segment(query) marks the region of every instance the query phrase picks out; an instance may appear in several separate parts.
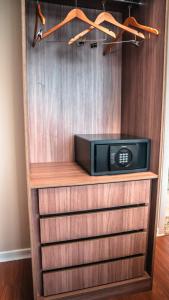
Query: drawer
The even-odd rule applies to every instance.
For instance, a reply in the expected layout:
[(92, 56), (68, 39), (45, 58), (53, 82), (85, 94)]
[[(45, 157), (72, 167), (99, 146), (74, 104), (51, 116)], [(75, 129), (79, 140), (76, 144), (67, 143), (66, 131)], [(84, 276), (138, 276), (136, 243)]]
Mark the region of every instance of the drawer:
[(44, 296), (47, 296), (60, 293), (78, 290), (97, 286), (129, 279), (133, 278), (140, 277), (144, 274), (144, 264), (145, 260), (144, 256), (138, 256), (138, 257), (126, 259), (105, 263), (96, 264), (88, 266), (68, 269), (53, 272), (49, 272), (43, 273), (43, 278)]
[(42, 250), (42, 269), (45, 270), (61, 268), (80, 265), (85, 264), (102, 261), (128, 256), (139, 254), (145, 254), (146, 250), (146, 239), (147, 235), (146, 232), (138, 232), (136, 233), (128, 234), (116, 236), (101, 238), (90, 240), (86, 240), (77, 242), (67, 243), (49, 246), (43, 246), (41, 250)]
[(121, 209), (117, 209), (104, 211), (100, 211), (92, 213), (88, 213), (69, 215), (46, 218), (40, 218), (40, 225), (41, 243), (48, 243), (62, 241), (78, 239), (104, 235), (135, 230), (145, 229), (147, 228), (148, 214), (148, 206), (140, 206), (142, 207), (137, 207)]
[(150, 180), (144, 180), (140, 181), (135, 181), (119, 183), (102, 184), (94, 185), (79, 186), (58, 188), (39, 189), (39, 207), (40, 215), (53, 214), (69, 212), (89, 210), (119, 206), (144, 203), (149, 203), (150, 185)]

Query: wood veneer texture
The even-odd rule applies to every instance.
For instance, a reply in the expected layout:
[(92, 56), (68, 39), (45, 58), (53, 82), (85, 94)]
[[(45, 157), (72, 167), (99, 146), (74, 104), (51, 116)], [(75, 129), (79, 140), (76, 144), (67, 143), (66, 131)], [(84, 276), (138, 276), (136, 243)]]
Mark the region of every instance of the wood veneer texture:
[(116, 183), (92, 185), (69, 187), (57, 188), (39, 189), (39, 211), (41, 215), (50, 214), (69, 212), (88, 210), (103, 208), (109, 208), (117, 206), (131, 205), (132, 204), (149, 203), (150, 193), (150, 188), (151, 184), (150, 180), (144, 180), (140, 181), (135, 181), (123, 183)]
[(166, 0), (154, 0), (149, 2), (148, 4), (131, 12), (141, 24), (149, 24), (153, 27), (159, 29), (160, 34), (158, 37), (151, 35), (150, 39), (146, 40), (142, 46), (138, 48), (130, 45), (126, 45), (123, 47), (122, 90), (122, 108), (121, 123), (122, 133), (126, 134), (135, 135), (141, 137), (146, 137), (151, 139), (151, 146), (150, 167), (153, 172), (158, 172), (159, 166), (159, 155), (160, 151), (161, 129), (162, 108), (163, 100), (163, 79), (164, 75), (163, 71), (164, 63), (164, 46), (165, 28)]
[(123, 174), (108, 176), (91, 176), (79, 166), (75, 163), (68, 162), (70, 163), (49, 163), (31, 164), (30, 186), (31, 188), (60, 187), (84, 185), (90, 185), (102, 183), (120, 182), (133, 181), (137, 181), (155, 179), (158, 177), (157, 174), (150, 172), (141, 172), (137, 173)]
[(148, 215), (149, 209), (147, 205), (142, 207), (138, 207), (108, 211), (104, 211), (74, 215), (64, 216), (60, 216), (40, 219), (41, 243), (48, 243), (62, 241), (91, 237), (95, 236), (99, 236), (128, 231), (135, 230), (146, 229), (148, 221)]
[[(117, 78), (121, 79), (119, 66), (120, 54), (115, 51), (113, 58), (108, 59), (102, 77), (106, 72), (112, 75), (104, 83), (104, 97), (97, 96), (103, 101), (95, 100), (91, 108), (90, 100), (100, 91), (101, 87), (97, 90), (99, 80), (95, 81), (95, 86), (90, 91), (86, 100), (82, 94), (82, 100), (76, 96), (80, 94), (79, 89), (84, 80), (87, 84), (84, 92), (90, 87), (90, 82), (94, 82), (94, 66), (100, 59), (100, 47), (92, 56), (90, 64), (90, 72), (87, 79), (79, 76), (74, 95), (62, 102), (61, 81), (53, 79), (54, 68), (66, 74), (60, 78), (67, 80), (66, 88), (72, 84), (77, 75), (73, 75), (68, 83), (70, 72), (65, 71), (65, 63), (68, 59), (69, 55), (62, 45), (53, 48), (55, 37), (49, 42), (35, 49), (33, 55), (30, 47), (33, 31), (33, 20), (34, 12), (29, 7), (28, 11), (29, 17), (28, 32), (29, 39), (27, 47), (28, 51), (28, 70), (29, 84), (25, 88), (28, 92), (28, 99), (29, 123), (26, 118), (26, 130), (29, 126), (29, 148), (31, 156), (30, 162), (43, 161), (44, 156), (46, 161), (62, 161), (66, 158), (72, 161), (72, 132), (76, 125), (71, 125), (73, 129), (69, 136), (70, 122), (72, 118), (79, 127), (79, 121), (83, 122), (89, 120), (88, 129), (84, 125), (78, 128), (92, 131), (105, 129), (107, 132), (111, 128), (113, 132), (120, 130), (121, 105), (120, 94), (115, 91), (117, 83), (113, 76), (116, 68)], [(155, 0), (149, 2), (145, 8), (133, 12), (139, 20), (151, 25), (160, 27), (160, 36), (145, 43), (143, 48), (133, 50), (126, 46), (123, 53), (123, 69), (122, 130), (129, 134), (148, 136), (152, 139), (152, 146), (151, 167), (154, 172), (158, 173), (159, 159), (159, 148), (162, 105), (162, 86), (163, 60), (165, 9), (165, 0)], [(29, 210), (31, 225), (34, 283), (35, 299), (57, 299), (67, 297), (67, 299), (86, 299), (86, 292), (89, 299), (97, 299), (106, 295), (144, 290), (151, 288), (152, 280), (148, 275), (137, 278), (91, 288), (57, 296), (43, 297), (41, 291), (41, 282), (39, 244), (37, 200), (37, 196), (29, 200)], [(157, 178), (155, 174), (148, 172), (141, 174), (133, 174), (111, 178), (98, 179), (86, 177), (82, 173), (78, 181), (79, 172), (71, 180), (57, 177), (59, 169), (54, 167), (54, 173), (50, 165), (46, 168), (45, 172), (34, 173), (31, 182), (31, 188), (60, 186), (71, 185), (91, 184), (115, 181), (139, 180)], [(155, 220), (157, 185), (153, 183), (153, 193), (150, 218), (149, 242), (146, 268), (151, 274), (152, 268), (153, 235), (155, 231)], [(77, 55), (88, 67), (88, 63), (78, 49), (72, 49), (72, 65)], [(59, 54), (60, 63), (53, 63), (49, 58), (49, 65), (47, 69), (48, 58)], [(64, 110), (68, 103), (72, 111), (68, 116), (68, 110)], [(85, 47), (85, 54), (88, 60), (91, 54)], [(105, 102), (105, 98), (110, 95), (110, 90), (114, 97)], [(81, 106), (86, 115), (77, 114), (77, 110), (81, 111)], [(90, 119), (97, 116), (97, 121), (94, 125)], [(80, 62), (76, 68), (79, 72), (81, 68)], [(56, 90), (60, 95), (55, 100)], [(56, 23), (56, 19), (53, 11), (53, 19)], [(63, 129), (63, 123), (66, 119), (66, 125)], [(52, 49), (48, 52), (48, 44)], [(100, 72), (96, 79), (101, 78)], [(73, 119), (74, 111), (77, 118)], [(66, 129), (70, 140), (68, 142)], [(112, 61), (113, 59), (112, 70), (110, 70)], [(109, 84), (110, 89), (105, 91)], [(94, 108), (97, 114), (94, 116)], [(33, 170), (39, 170), (39, 166)], [(120, 91), (121, 82), (118, 87)], [(53, 118), (53, 111), (56, 117)], [(60, 115), (63, 121), (59, 120)], [(104, 116), (101, 104), (104, 111)], [(61, 152), (66, 149), (64, 153)]]
[[(0, 286), (0, 294), (2, 298), (1, 300), (6, 300), (13, 299), (14, 295), (17, 295), (17, 300), (33, 300), (32, 289), (31, 262), (30, 258), (29, 260), (24, 260), (11, 262), (1, 263), (0, 266), (0, 282), (4, 282)], [(153, 300), (161, 299), (161, 296), (169, 298), (169, 272), (166, 273), (166, 268), (169, 269), (169, 236), (157, 237), (157, 242), (155, 264), (155, 275), (153, 287), (152, 291), (147, 293), (143, 292), (143, 285), (139, 288), (141, 292), (137, 294), (137, 300), (146, 300), (150, 299), (150, 294), (152, 299)], [(97, 287), (83, 290), (79, 293), (78, 291), (74, 292), (68, 293), (66, 295), (66, 299), (73, 300), (78, 299), (84, 300), (88, 299), (93, 300), (108, 299), (112, 299), (113, 296), (110, 294), (120, 294), (123, 296), (118, 296), (116, 295), (115, 299), (122, 300), (136, 300), (135, 295), (136, 291), (138, 288), (138, 282), (143, 282), (149, 277), (145, 274), (144, 276), (137, 278)], [(56, 296), (49, 296), (47, 299), (53, 300), (65, 298), (65, 295), (61, 294)], [(40, 300), (47, 298), (42, 297), (38, 298)], [(135, 293), (133, 295), (128, 293), (133, 292)], [(94, 289), (95, 291), (93, 294), (91, 293)], [(77, 296), (78, 293), (82, 295)], [(15, 272), (17, 274), (14, 276)]]
[(39, 296), (42, 292), (42, 281), (40, 276), (41, 268), (40, 244), (39, 223), (38, 201), (38, 195), (36, 190), (32, 190), (31, 193), (29, 201), (29, 215), (30, 227), (31, 245), (32, 265), (33, 276), (34, 294), (35, 298), (39, 293)]
[[(113, 56), (102, 57), (102, 45), (99, 43), (97, 48), (91, 49), (89, 44), (84, 45), (83, 47), (71, 46), (55, 42), (65, 40), (67, 43), (68, 39), (86, 28), (86, 24), (77, 20), (64, 27), (49, 39), (40, 43), (36, 48), (31, 48), (31, 42), (34, 28), (34, 9), (35, 3), (29, 2), (27, 28), (28, 42), (27, 46), (28, 50), (28, 94), (29, 132), (29, 140), (30, 162), (51, 162), (72, 161), (74, 158), (74, 135), (79, 133), (120, 133), (121, 115), (121, 60), (122, 62), (121, 46)], [(47, 3), (43, 5), (43, 12), (46, 17), (47, 21), (49, 27), (56, 24), (64, 18), (71, 8)], [(105, 35), (95, 30), (88, 38), (105, 39)], [(94, 20), (99, 11), (93, 10), (84, 10), (89, 18)], [(119, 18), (121, 13), (115, 13), (115, 17)]]
[(146, 232), (140, 232), (136, 233), (128, 234), (116, 236), (96, 239), (71, 243), (67, 243), (42, 247), (42, 266), (43, 270), (55, 269), (91, 263), (123, 257), (131, 256), (137, 254), (145, 254), (146, 250), (147, 234)]
[[(122, 116), (121, 123), (122, 133), (136, 135), (142, 137), (146, 137), (151, 139), (151, 144), (150, 167), (153, 172), (159, 172), (160, 163), (161, 139), (163, 108), (164, 90), (163, 85), (164, 75), (165, 35), (167, 28), (166, 14), (167, 0), (152, 0), (145, 6), (133, 12), (136, 17), (141, 23), (146, 24), (159, 29), (160, 33), (158, 37), (151, 36), (151, 39), (147, 41), (139, 48), (127, 46), (123, 48), (123, 55), (122, 90)], [(153, 273), (152, 265), (153, 267), (154, 247), (155, 249), (154, 240), (157, 229), (157, 210), (159, 197), (157, 195), (158, 189), (157, 182), (154, 182), (152, 186), (152, 192), (150, 212), (149, 235), (148, 239), (147, 262), (146, 268), (151, 276)]]
[(44, 296), (71, 291), (82, 289), (118, 281), (141, 276), (144, 274), (144, 264), (145, 256), (121, 260), (108, 263), (98, 264), (89, 266), (54, 272), (43, 273)]
[[(28, 204), (29, 220), (30, 233), (31, 249), (31, 256), (33, 284), (33, 289), (34, 299), (37, 299), (38, 296), (42, 295), (42, 280), (40, 274), (41, 267), (40, 248), (39, 222), (38, 201), (37, 195), (37, 190), (31, 190), (29, 187), (30, 176), (29, 159), (29, 143), (28, 130), (29, 126), (28, 121), (28, 99), (27, 94), (28, 90), (27, 79), (27, 68), (30, 68), (27, 64), (27, 49), (26, 20), (26, 0), (21, 0), (21, 23), (22, 29), (21, 27), (22, 33), (22, 62), (23, 96), (24, 118), (25, 140), (26, 167), (27, 185)], [(12, 295), (10, 298), (14, 298), (13, 287), (12, 290)], [(11, 273), (15, 279), (14, 272)], [(27, 268), (24, 268), (25, 273)], [(10, 283), (7, 285), (11, 287)], [(24, 296), (22, 292), (22, 299)], [(31, 296), (28, 298), (31, 299)], [(22, 278), (23, 280), (23, 275)]]

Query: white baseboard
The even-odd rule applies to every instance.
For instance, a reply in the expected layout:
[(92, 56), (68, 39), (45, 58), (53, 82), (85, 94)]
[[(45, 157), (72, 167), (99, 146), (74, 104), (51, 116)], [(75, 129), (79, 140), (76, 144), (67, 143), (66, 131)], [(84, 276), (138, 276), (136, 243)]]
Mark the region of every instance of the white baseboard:
[(163, 233), (159, 233), (158, 232), (157, 237), (165, 236), (165, 234)]
[(159, 228), (158, 226), (157, 231), (157, 237), (164, 236), (165, 235), (164, 232), (164, 228)]
[(31, 258), (31, 251), (28, 247), (28, 249), (23, 249), (7, 251), (0, 252), (0, 262), (5, 262), (19, 260), (30, 258)]

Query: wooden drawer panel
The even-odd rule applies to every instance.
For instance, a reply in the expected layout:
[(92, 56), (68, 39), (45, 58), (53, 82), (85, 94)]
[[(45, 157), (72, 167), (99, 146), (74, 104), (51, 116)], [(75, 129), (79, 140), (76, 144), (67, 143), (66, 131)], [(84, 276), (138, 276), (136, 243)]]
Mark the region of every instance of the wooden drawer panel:
[(77, 290), (106, 284), (120, 281), (138, 277), (142, 276), (144, 272), (144, 256), (120, 260), (112, 262), (106, 263), (97, 264), (83, 267), (75, 268), (53, 272), (48, 272), (43, 274), (44, 296), (48, 296), (54, 294)]
[(106, 211), (102, 211), (94, 213), (89, 213), (74, 215), (64, 216), (60, 216), (48, 218), (44, 218), (40, 219), (41, 242), (46, 243), (76, 239), (79, 239), (89, 237), (98, 236), (127, 231), (143, 229), (147, 229), (148, 211), (148, 206), (144, 206), (142, 207), (138, 207), (122, 209)]
[(144, 254), (146, 251), (146, 232), (138, 232), (140, 233), (135, 233), (116, 236), (76, 242), (42, 247), (42, 266), (43, 270), (61, 268), (101, 261), (117, 258), (139, 254)]
[(150, 184), (150, 180), (145, 180), (141, 181), (136, 181), (121, 183), (100, 184), (96, 185), (77, 186), (73, 187), (56, 188), (40, 189), (39, 192), (39, 209), (41, 215), (50, 214), (69, 212), (77, 211), (90, 210), (102, 208), (107, 208), (116, 206), (120, 206), (132, 204), (149, 203)]

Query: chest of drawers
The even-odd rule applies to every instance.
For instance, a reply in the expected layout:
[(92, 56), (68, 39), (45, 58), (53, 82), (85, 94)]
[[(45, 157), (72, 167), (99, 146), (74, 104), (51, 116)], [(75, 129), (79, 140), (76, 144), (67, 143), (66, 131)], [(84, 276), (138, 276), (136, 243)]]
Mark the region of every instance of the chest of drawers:
[(44, 296), (49, 296), (88, 289), (144, 276), (145, 270), (145, 263), (147, 244), (147, 235), (149, 215), (151, 180), (142, 180), (140, 181), (134, 181), (100, 184), (37, 189), (36, 192), (38, 204), (38, 216), (37, 220), (39, 229), (40, 261), (42, 287)]

